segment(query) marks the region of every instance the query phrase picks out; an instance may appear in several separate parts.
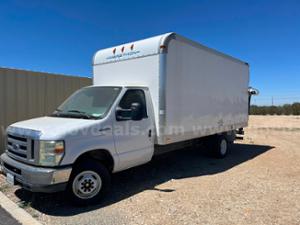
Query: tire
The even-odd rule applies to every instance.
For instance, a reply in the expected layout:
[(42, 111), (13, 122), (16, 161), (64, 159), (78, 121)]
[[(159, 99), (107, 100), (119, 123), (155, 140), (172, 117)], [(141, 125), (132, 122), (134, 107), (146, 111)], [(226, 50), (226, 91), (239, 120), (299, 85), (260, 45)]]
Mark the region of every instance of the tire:
[(215, 135), (206, 140), (205, 145), (208, 149), (210, 153), (212, 153), (214, 157), (219, 158), (224, 158), (227, 156), (229, 149), (229, 143), (225, 136), (223, 135)]
[(99, 202), (100, 199), (105, 196), (109, 189), (110, 185), (111, 178), (108, 170), (101, 162), (94, 160), (89, 159), (78, 163), (75, 165), (70, 178), (67, 189), (67, 193), (71, 202), (75, 204), (80, 206), (93, 204)]

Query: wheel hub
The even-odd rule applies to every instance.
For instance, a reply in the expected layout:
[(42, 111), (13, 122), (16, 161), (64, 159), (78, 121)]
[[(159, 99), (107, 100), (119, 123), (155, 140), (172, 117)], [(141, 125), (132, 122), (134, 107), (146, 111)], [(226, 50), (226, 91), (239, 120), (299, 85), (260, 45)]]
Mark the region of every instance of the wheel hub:
[(84, 192), (86, 193), (89, 192), (93, 191), (95, 188), (95, 181), (94, 181), (91, 179), (84, 179), (80, 184), (80, 189)]
[(84, 171), (80, 173), (74, 178), (73, 185), (73, 191), (76, 196), (80, 198), (85, 199), (91, 198), (98, 194), (102, 186), (102, 181), (100, 177), (96, 172), (92, 171)]
[(225, 139), (223, 139), (220, 144), (220, 151), (222, 155), (225, 155), (227, 151), (227, 143)]

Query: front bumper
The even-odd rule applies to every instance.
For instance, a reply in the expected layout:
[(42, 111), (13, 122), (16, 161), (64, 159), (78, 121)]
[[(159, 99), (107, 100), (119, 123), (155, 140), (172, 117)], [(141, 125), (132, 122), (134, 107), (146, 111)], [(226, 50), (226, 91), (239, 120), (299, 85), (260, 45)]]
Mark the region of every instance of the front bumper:
[(1, 161), (2, 171), (4, 174), (9, 173), (14, 175), (17, 184), (21, 185), (25, 189), (29, 190), (33, 192), (48, 192), (46, 193), (61, 191), (65, 190), (68, 181), (73, 167), (61, 168), (43, 168), (25, 164), (15, 160), (11, 158), (5, 153), (1, 155)]

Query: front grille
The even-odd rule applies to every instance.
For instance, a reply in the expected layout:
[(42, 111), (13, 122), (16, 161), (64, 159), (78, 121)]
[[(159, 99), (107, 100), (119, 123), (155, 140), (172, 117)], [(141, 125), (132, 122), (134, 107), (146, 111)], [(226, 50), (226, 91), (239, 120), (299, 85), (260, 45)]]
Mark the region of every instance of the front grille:
[(12, 157), (23, 161), (32, 160), (34, 159), (34, 140), (31, 139), (20, 135), (14, 134), (9, 133), (8, 135), (7, 133), (7, 153)]
[(8, 150), (8, 152), (12, 154), (23, 158), (27, 158), (27, 153), (25, 152), (23, 153), (17, 152), (14, 150), (9, 149), (11, 148), (6, 149)]
[(27, 139), (23, 137), (11, 135), (12, 134), (8, 134), (8, 138), (11, 138), (19, 141), (26, 142), (27, 142)]

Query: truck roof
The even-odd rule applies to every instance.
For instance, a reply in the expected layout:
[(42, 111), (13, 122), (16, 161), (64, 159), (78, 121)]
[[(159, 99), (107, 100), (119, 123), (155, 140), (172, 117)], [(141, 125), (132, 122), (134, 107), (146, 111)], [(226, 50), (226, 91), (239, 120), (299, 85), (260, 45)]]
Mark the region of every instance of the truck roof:
[(205, 46), (199, 43), (186, 38), (173, 32), (171, 32), (145, 39), (124, 44), (104, 49), (100, 50), (96, 52), (93, 58), (93, 65), (96, 65), (110, 63), (126, 60), (148, 56), (162, 53), (167, 52), (169, 40), (175, 39), (186, 43), (198, 48), (200, 48), (210, 52), (229, 59), (240, 63), (248, 65), (248, 63), (216, 50)]

